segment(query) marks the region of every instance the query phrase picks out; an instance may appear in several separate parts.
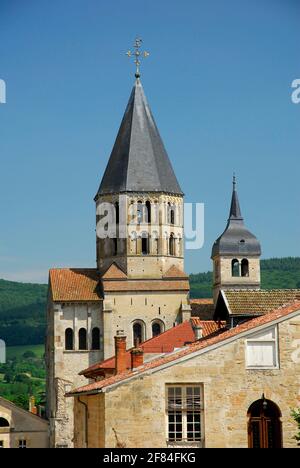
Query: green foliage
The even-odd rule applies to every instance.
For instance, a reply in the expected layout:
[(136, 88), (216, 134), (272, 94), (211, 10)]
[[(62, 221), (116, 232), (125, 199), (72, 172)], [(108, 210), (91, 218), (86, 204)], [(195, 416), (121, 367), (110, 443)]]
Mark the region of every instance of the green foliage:
[(44, 400), (45, 390), (45, 377), (44, 346), (33, 346), (31, 347), (15, 347), (7, 349), (7, 364), (0, 364), (0, 373), (4, 378), (0, 380), (0, 395), (6, 398), (25, 409), (28, 409), (29, 397), (34, 395), (38, 404)]
[(47, 285), (18, 283), (4, 280), (0, 280), (0, 337), (5, 341), (7, 346), (15, 345), (38, 344), (44, 342), (45, 331), (46, 311)]
[[(300, 257), (289, 257), (285, 258), (275, 258), (261, 261), (261, 287), (264, 289), (289, 289), (300, 288)], [(190, 274), (191, 298), (207, 298), (212, 297), (212, 283), (213, 279), (212, 272), (206, 272), (208, 273)]]
[(25, 352), (22, 356), (24, 359), (35, 358), (37, 357), (35, 353), (33, 351), (29, 350)]
[(300, 407), (296, 409), (294, 409), (291, 411), (291, 415), (296, 422), (298, 426), (298, 431), (297, 435), (294, 436), (294, 438), (298, 443), (299, 446), (300, 444)]

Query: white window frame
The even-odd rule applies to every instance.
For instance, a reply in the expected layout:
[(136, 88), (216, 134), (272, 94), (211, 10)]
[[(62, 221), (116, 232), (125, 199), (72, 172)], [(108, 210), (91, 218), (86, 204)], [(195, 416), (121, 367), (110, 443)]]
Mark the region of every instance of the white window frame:
[[(178, 447), (182, 446), (191, 447), (204, 447), (204, 409), (203, 388), (202, 384), (189, 383), (191, 384), (182, 384), (166, 384), (166, 435), (167, 445), (170, 447)], [(185, 403), (187, 399), (186, 397), (187, 393), (187, 388), (199, 388), (200, 394), (200, 440), (188, 440), (187, 433), (187, 416), (188, 412), (187, 407)], [(178, 440), (173, 440), (169, 439), (169, 407), (168, 403), (169, 391), (170, 388), (181, 388), (182, 407), (178, 409), (182, 416), (182, 438)]]
[[(279, 369), (279, 361), (278, 338), (278, 326), (276, 325), (251, 335), (250, 337), (245, 340), (245, 356), (246, 368), (249, 369), (258, 370)], [(248, 343), (260, 343), (270, 344), (270, 343), (274, 344), (274, 351), (275, 355), (274, 358), (274, 364), (270, 366), (264, 365), (257, 365), (249, 364), (248, 349)], [(257, 338), (257, 335), (261, 335), (263, 331), (266, 334), (274, 331), (274, 338), (262, 339)]]
[(19, 439), (18, 444), (18, 448), (23, 448), (21, 449), (27, 448), (27, 443), (26, 439)]

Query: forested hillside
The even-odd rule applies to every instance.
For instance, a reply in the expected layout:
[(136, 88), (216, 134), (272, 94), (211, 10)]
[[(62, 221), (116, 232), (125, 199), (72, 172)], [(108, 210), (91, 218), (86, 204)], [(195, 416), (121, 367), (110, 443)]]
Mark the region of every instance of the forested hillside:
[(47, 285), (33, 284), (27, 284), (0, 280), (0, 338), (5, 340), (6, 344), (10, 346), (16, 345), (39, 344), (44, 342), (45, 330), (46, 306)]
[[(0, 280), (0, 338), (4, 339), (9, 346), (22, 345), (31, 345), (43, 343), (45, 335), (46, 307), (47, 285), (33, 284), (26, 284)], [(275, 288), (300, 288), (300, 258), (277, 258), (266, 260), (262, 260), (261, 264), (262, 282), (262, 288), (270, 289)], [(191, 298), (206, 298), (212, 296), (211, 288), (212, 280), (212, 273), (209, 272), (190, 275), (191, 293)]]

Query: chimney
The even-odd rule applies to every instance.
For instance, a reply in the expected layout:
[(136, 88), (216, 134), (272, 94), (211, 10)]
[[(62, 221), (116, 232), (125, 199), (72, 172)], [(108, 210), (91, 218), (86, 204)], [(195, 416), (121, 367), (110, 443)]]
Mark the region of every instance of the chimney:
[(138, 367), (143, 365), (144, 361), (143, 356), (144, 353), (142, 349), (136, 347), (131, 350), (131, 368), (132, 370)]
[(197, 340), (201, 340), (199, 339), (203, 338), (203, 327), (200, 325), (195, 325), (194, 327), (195, 339)]
[(115, 370), (116, 374), (118, 374), (126, 371), (127, 370), (126, 359), (126, 337), (123, 330), (118, 330), (116, 336), (114, 337), (115, 341)]

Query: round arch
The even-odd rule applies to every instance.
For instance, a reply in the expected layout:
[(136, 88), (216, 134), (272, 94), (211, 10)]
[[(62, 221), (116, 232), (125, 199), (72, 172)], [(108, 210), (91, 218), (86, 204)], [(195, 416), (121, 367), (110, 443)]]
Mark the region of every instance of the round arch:
[(262, 398), (252, 403), (249, 408), (247, 413), (248, 421), (248, 444), (249, 448), (282, 448), (282, 425), (280, 419), (282, 415), (280, 410), (276, 403), (266, 398), (262, 394)]
[(146, 329), (145, 322), (139, 319), (138, 319), (132, 322), (132, 341), (134, 346), (135, 346), (142, 342), (146, 340)]
[(151, 322), (151, 326), (152, 336), (153, 337), (157, 336), (165, 331), (165, 326), (164, 322), (160, 319), (155, 319)]

